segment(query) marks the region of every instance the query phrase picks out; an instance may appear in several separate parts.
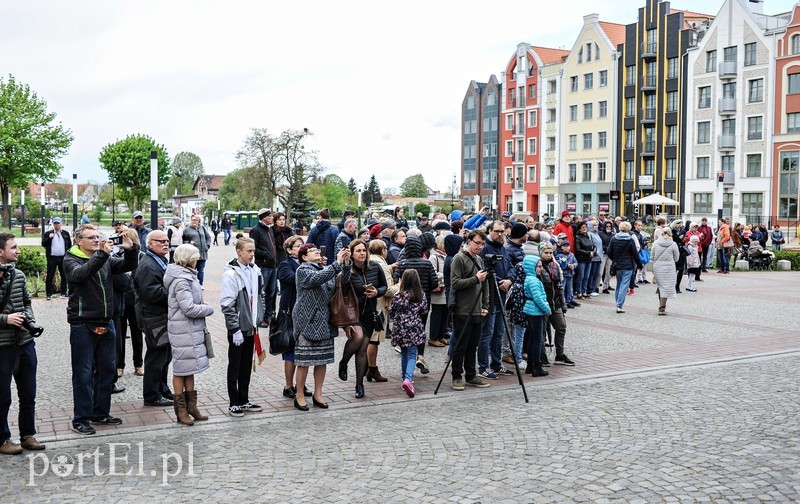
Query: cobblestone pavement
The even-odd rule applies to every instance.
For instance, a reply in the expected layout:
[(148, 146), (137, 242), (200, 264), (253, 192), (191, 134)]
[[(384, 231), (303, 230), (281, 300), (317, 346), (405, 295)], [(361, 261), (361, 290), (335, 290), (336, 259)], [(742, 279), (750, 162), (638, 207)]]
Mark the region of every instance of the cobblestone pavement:
[[(246, 419), (185, 427), (167, 425), (52, 443), (44, 453), (3, 458), (0, 481), (6, 490), (4, 500), (76, 502), (143, 501), (151, 497), (166, 501), (186, 500), (288, 502), (703, 502), (796, 502), (800, 497), (800, 384), (796, 377), (800, 353), (788, 354), (579, 381), (554, 381), (537, 388), (526, 405), (518, 391), (509, 388), (386, 403), (367, 408), (351, 406), (323, 411), (247, 415)], [(111, 443), (116, 443), (114, 470), (110, 475)]]

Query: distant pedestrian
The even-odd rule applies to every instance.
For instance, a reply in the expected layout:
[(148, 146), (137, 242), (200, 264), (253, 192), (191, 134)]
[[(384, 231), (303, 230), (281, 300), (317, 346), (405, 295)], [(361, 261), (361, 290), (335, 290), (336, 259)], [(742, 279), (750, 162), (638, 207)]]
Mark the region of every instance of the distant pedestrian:
[(673, 230), (668, 227), (663, 227), (661, 236), (653, 245), (653, 272), (657, 288), (657, 292), (659, 299), (658, 315), (666, 315), (666, 309), (667, 299), (676, 299), (678, 290), (676, 264), (680, 261), (681, 255), (678, 246), (673, 239)]
[(218, 235), (221, 230), (221, 225), (219, 219), (212, 218), (210, 226), (211, 226), (211, 231), (213, 235), (213, 245), (219, 246), (218, 239)]
[(210, 245), (211, 236), (206, 226), (201, 223), (201, 217), (198, 215), (192, 215), (190, 224), (183, 232), (183, 243), (193, 245), (199, 250), (200, 258), (197, 262), (196, 267), (198, 274), (198, 279), (202, 287), (204, 280), (204, 271)]
[(412, 383), (417, 354), (417, 345), (423, 344), (426, 338), (425, 327), (425, 321), (429, 308), (426, 297), (422, 290), (419, 275), (415, 269), (406, 269), (403, 274), (400, 283), (399, 291), (393, 298), (389, 309), (389, 313), (393, 321), (392, 338), (392, 344), (401, 348), (401, 358), (402, 388), (409, 397), (414, 397), (415, 391)]
[(226, 246), (229, 245), (231, 238), (231, 232), (232, 222), (230, 218), (228, 213), (225, 213), (221, 221), (221, 226), (224, 236), (224, 243)]
[(58, 270), (60, 279), (60, 289), (61, 297), (66, 297), (68, 292), (68, 282), (66, 278), (63, 263), (65, 255), (72, 245), (72, 241), (68, 232), (62, 229), (62, 219), (56, 216), (53, 220), (53, 229), (43, 234), (41, 244), (45, 250), (47, 265), (47, 270), (45, 282), (47, 300), (50, 300), (54, 290), (53, 284), (56, 270)]
[(91, 221), (88, 214), (89, 214), (89, 211), (88, 210), (84, 210), (84, 212), (80, 222), (81, 225), (89, 224), (92, 222)]

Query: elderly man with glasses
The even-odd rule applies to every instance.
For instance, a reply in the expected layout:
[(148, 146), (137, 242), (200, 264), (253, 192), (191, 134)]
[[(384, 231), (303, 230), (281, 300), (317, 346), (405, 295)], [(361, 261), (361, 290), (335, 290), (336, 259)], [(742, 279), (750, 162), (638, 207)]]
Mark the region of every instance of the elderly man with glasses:
[(70, 296), (67, 309), (67, 319), (70, 326), (70, 335), (74, 413), (71, 429), (80, 434), (94, 434), (95, 430), (90, 423), (105, 425), (119, 425), (123, 420), (110, 416), (111, 389), (116, 371), (116, 330), (112, 320), (114, 303), (112, 281), (112, 275), (131, 271), (136, 268), (138, 260), (138, 249), (127, 235), (123, 234), (120, 248), (123, 252), (121, 257), (112, 256), (114, 242), (104, 239), (93, 225), (82, 225), (75, 230), (74, 237), (75, 244), (68, 252), (64, 260), (64, 267), (70, 287)]

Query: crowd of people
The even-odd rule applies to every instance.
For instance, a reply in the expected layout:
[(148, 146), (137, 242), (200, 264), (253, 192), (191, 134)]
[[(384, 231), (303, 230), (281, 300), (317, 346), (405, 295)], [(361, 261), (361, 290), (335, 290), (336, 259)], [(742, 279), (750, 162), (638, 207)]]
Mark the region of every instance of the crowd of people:
[[(225, 266), (220, 283), (220, 306), (227, 332), (227, 382), (230, 417), (263, 410), (249, 398), (250, 376), (267, 354), (261, 339), (275, 327), (291, 328), (291, 347), (281, 352), (284, 368), (283, 396), (293, 400), (296, 410), (309, 411), (308, 397), (314, 407), (328, 409), (324, 391), (327, 365), (337, 363), (333, 340), (343, 331), (346, 341), (336, 369), (339, 380), (354, 380), (354, 398), (366, 397), (365, 382), (388, 382), (376, 364), (379, 348), (388, 339), (400, 356), (400, 388), (414, 398), (414, 372), (430, 373), (425, 347), (446, 347), (452, 390), (489, 387), (491, 381), (516, 374), (506, 366), (516, 366), (535, 377), (546, 376), (551, 363), (545, 348), (554, 346), (553, 364), (575, 366), (564, 350), (567, 330), (566, 312), (614, 289), (616, 312), (623, 314), (625, 301), (642, 284), (655, 282), (659, 301), (657, 315), (666, 315), (667, 301), (680, 295), (684, 274), (687, 292), (697, 292), (696, 284), (712, 266), (715, 249), (719, 274), (727, 274), (737, 254), (764, 253), (768, 240), (776, 251), (786, 242), (778, 225), (768, 234), (764, 226), (731, 225), (725, 218), (714, 231), (704, 217), (698, 223), (656, 219), (650, 235), (640, 221), (600, 214), (582, 218), (565, 210), (557, 222), (545, 214), (539, 222), (530, 217), (519, 223), (507, 211), (494, 221), (487, 207), (468, 218), (462, 211), (418, 217), (410, 227), (401, 206), (391, 215), (372, 214), (360, 230), (352, 212), (335, 225), (327, 209), (320, 210), (307, 238), (295, 234), (284, 213), (260, 209), (257, 226), (233, 239), (228, 214), (206, 226), (197, 214), (186, 225), (177, 217), (162, 230), (145, 227), (142, 212), (133, 212), (131, 226), (115, 221), (115, 233), (108, 240), (90, 223), (81, 224), (71, 235), (62, 229), (59, 217), (42, 237), (47, 259), (46, 297), (55, 295), (54, 275), (60, 272), (60, 295), (69, 297), (66, 316), (70, 329), (73, 402), (72, 430), (81, 434), (95, 434), (95, 425), (118, 425), (123, 421), (111, 415), (111, 394), (125, 390), (117, 381), (125, 372), (125, 340), (130, 329), (135, 374), (142, 377), (144, 406), (173, 407), (177, 421), (186, 426), (209, 418), (199, 410), (195, 376), (208, 369), (214, 354), (206, 320), (216, 309), (203, 300), (204, 271), (209, 249), (222, 231), (225, 245), (235, 242), (235, 257)], [(16, 352), (0, 352), (0, 454), (45, 449), (35, 438), (34, 411), (37, 358), (33, 338), (38, 331), (24, 277), (14, 266), (19, 250), (12, 235), (0, 233), (0, 347), (14, 347)], [(20, 444), (11, 442), (7, 419), (11, 399), (11, 377), (16, 381), (20, 400)], [(332, 297), (351, 297), (353, 317), (344, 322), (330, 309)], [(308, 374), (313, 366), (313, 387), (309, 389)]]

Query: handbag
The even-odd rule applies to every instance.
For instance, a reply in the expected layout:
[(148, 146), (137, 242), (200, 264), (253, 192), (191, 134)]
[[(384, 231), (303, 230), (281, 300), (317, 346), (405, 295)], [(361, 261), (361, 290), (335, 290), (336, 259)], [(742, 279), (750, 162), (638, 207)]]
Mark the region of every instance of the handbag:
[(207, 358), (211, 359), (215, 357), (215, 356), (212, 344), (211, 335), (210, 331), (206, 328), (204, 328), (204, 344), (206, 348), (207, 354)]
[(343, 284), (340, 276), (337, 276), (335, 290), (329, 302), (330, 324), (339, 327), (344, 327), (359, 324), (359, 319), (358, 300), (351, 283)]
[(385, 331), (385, 318), (383, 310), (373, 312), (373, 321), (374, 331), (381, 332)]
[(166, 347), (169, 343), (168, 326), (167, 328), (168, 318), (167, 312), (162, 315), (151, 317), (143, 317), (145, 334), (148, 345), (157, 348), (161, 348)]
[(278, 315), (270, 324), (269, 347), (269, 354), (274, 355), (283, 354), (294, 350), (295, 342), (293, 331), (293, 322), (290, 314), (286, 311), (281, 311)]

